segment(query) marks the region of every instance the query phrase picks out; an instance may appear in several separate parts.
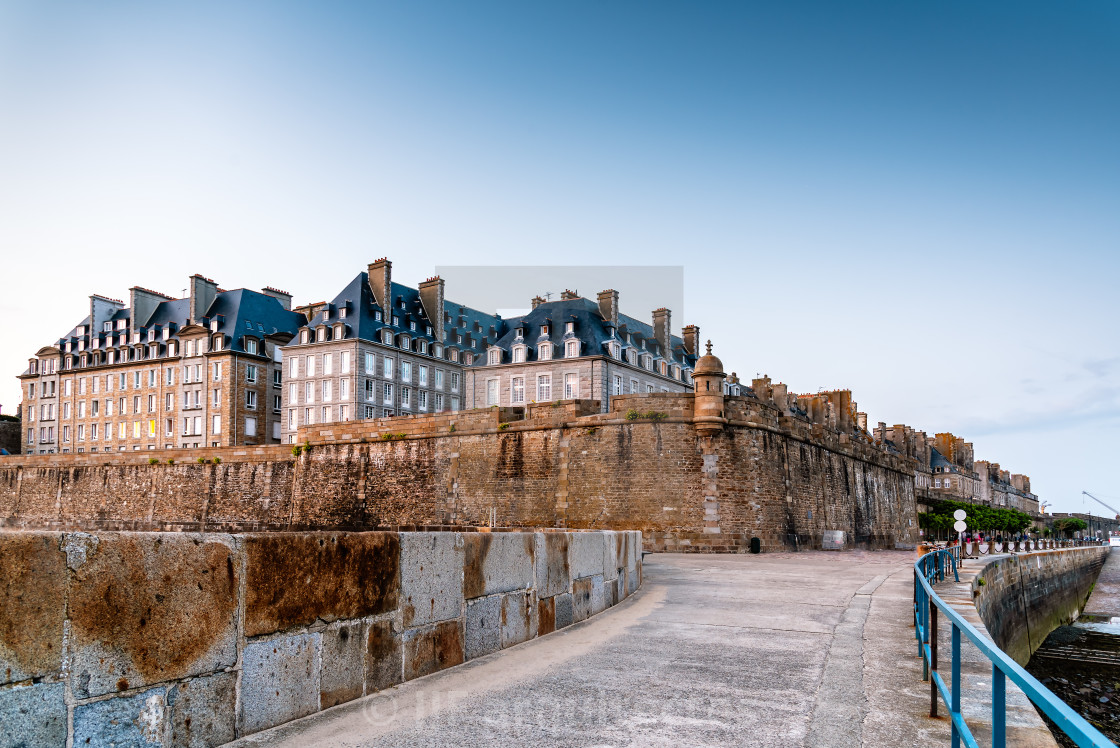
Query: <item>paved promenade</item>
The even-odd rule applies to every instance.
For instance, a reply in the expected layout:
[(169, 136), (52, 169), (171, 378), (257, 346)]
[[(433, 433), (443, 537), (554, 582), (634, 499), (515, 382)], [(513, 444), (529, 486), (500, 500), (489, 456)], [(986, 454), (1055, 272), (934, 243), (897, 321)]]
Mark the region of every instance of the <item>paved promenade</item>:
[(240, 745), (295, 746), (621, 746), (947, 746), (948, 722), (928, 719), (928, 686), (922, 682), (910, 620), (913, 553), (851, 552), (730, 556), (662, 554), (647, 556), (642, 590), (626, 602), (583, 623), (505, 651), (243, 740)]

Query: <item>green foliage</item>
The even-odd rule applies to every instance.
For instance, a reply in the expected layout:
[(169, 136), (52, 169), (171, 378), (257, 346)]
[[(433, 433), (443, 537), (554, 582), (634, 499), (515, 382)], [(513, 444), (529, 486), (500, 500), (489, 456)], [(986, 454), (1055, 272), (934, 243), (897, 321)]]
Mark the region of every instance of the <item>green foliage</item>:
[(158, 458), (153, 458), (148, 459), (149, 464), (156, 464), (159, 462)]
[(641, 412), (632, 408), (627, 411), (626, 415), (626, 419), (631, 421), (636, 420), (649, 420), (658, 421), (666, 419), (668, 415), (667, 413), (655, 411)]
[(213, 463), (216, 464), (221, 464), (222, 461), (220, 457), (214, 457), (213, 459)]
[(300, 456), (303, 450), (302, 446), (297, 444), (292, 447), (291, 452), (293, 456), (298, 457)]
[(209, 460), (205, 458), (200, 456), (199, 458), (198, 456), (197, 462), (200, 464), (205, 464), (209, 462)]
[[(926, 515), (935, 515), (936, 519), (930, 518), (925, 520), (928, 524), (924, 526), (928, 529), (943, 530), (950, 530), (954, 524), (953, 513), (958, 509), (963, 509), (967, 515), (965, 522), (968, 530), (1012, 534), (1024, 531), (1033, 524), (1032, 518), (1020, 510), (995, 508), (949, 500), (942, 500)], [(919, 513), (919, 526), (923, 526), (923, 515)]]
[(1088, 525), (1083, 519), (1073, 517), (1055, 519), (1051, 524), (1054, 533), (1069, 538), (1077, 531), (1082, 531), (1087, 529)]
[(167, 461), (168, 466), (169, 465), (173, 465), (175, 464), (175, 460), (173, 458), (169, 458)]
[(981, 587), (986, 585), (986, 580), (982, 577), (977, 577), (977, 586), (981, 586)]
[(8, 414), (0, 414), (0, 422), (18, 422), (22, 419), (16, 416)]
[(510, 424), (510, 423), (506, 422), (508, 423), (503, 423), (499, 424), (499, 430), (505, 430), (509, 428)]
[(456, 430), (456, 425), (455, 423), (451, 423), (449, 427), (449, 432), (455, 432)]
[(303, 448), (303, 453), (310, 455), (312, 450), (312, 446), (309, 441), (305, 441)]
[(397, 433), (386, 432), (381, 435), (381, 439), (384, 441), (390, 441), (403, 439), (407, 437), (407, 434), (403, 432)]

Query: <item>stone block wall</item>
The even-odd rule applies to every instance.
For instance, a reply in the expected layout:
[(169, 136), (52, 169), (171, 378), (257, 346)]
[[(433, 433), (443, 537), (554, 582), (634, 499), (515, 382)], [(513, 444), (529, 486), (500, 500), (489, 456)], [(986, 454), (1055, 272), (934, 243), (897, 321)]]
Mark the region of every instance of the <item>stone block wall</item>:
[(1025, 666), (1033, 653), (1057, 627), (1068, 623), (1077, 618), (1087, 600), (1110, 550), (1107, 545), (1036, 552), (1028, 554), (997, 557), (981, 569), (970, 584), (975, 606), (994, 642), (1018, 663)]
[(641, 538), (638, 532), (342, 532), (219, 534), (122, 532), (80, 533), (0, 531), (0, 724), (0, 745), (115, 745), (212, 746), (501, 650), (579, 621), (627, 598), (641, 583)]

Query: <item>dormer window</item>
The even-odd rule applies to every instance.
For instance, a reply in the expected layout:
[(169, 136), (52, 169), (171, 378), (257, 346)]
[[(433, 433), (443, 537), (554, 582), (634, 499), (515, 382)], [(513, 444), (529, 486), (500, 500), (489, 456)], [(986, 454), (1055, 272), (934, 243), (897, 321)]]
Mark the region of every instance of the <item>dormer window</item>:
[(492, 348), (488, 353), (488, 365), (496, 365), (501, 363), (501, 350), (496, 348)]
[(538, 346), (538, 360), (552, 360), (552, 346), (548, 343), (543, 343)]
[(574, 358), (579, 356), (580, 348), (580, 340), (570, 340), (565, 343), (565, 358)]
[(305, 344), (309, 343), (310, 333), (308, 329), (302, 329), (300, 332), (300, 343)]
[(399, 327), (400, 325), (400, 319), (397, 315), (393, 315), (391, 322), (394, 327)]
[(549, 335), (549, 329), (547, 324), (545, 325), (541, 325), (540, 332), (540, 336), (544, 337)]
[(325, 342), (326, 338), (327, 328), (322, 326), (319, 326), (316, 331), (316, 342)]
[(522, 363), (525, 361), (526, 353), (526, 346), (516, 346), (512, 348), (512, 363)]
[(334, 327), (333, 333), (333, 338), (337, 340), (345, 337), (344, 332), (345, 329), (343, 324), (337, 322)]
[(108, 321), (103, 324), (103, 331), (106, 332), (111, 332), (112, 330), (112, 321)]
[(257, 354), (258, 350), (258, 340), (251, 338), (245, 338), (245, 348), (247, 353), (252, 354)]
[(427, 342), (423, 340), (419, 340), (417, 343), (417, 352), (426, 355), (428, 351), (428, 347)]
[(347, 308), (342, 306), (339, 310), (339, 318), (341, 319), (345, 319), (347, 315)]
[(429, 336), (433, 335), (433, 330), (431, 326), (427, 325), (425, 328), (425, 334)]
[(222, 350), (223, 346), (223, 336), (219, 335), (215, 335), (213, 342), (213, 350), (218, 351)]
[(219, 327), (219, 323), (216, 318), (211, 320), (210, 324), (210, 328), (211, 332), (217, 332)]
[(414, 321), (410, 321), (410, 330), (415, 332), (416, 328), (416, 322)]
[(394, 337), (392, 331), (386, 329), (382, 331), (382, 343), (385, 345), (393, 345)]
[(565, 323), (565, 330), (566, 334), (574, 333), (575, 327), (575, 321), (569, 321)]
[(374, 313), (374, 319), (379, 322), (382, 321), (382, 313), (379, 311), (375, 310)]
[(405, 300), (402, 297), (399, 301), (399, 305), (402, 310), (407, 308)]
[(252, 324), (250, 320), (246, 320), (245, 325), (247, 330), (252, 330)]
[(410, 350), (411, 337), (402, 334), (400, 342), (400, 348), (407, 350)]
[(443, 346), (439, 344), (435, 344), (433, 347), (433, 356), (437, 358), (443, 358)]

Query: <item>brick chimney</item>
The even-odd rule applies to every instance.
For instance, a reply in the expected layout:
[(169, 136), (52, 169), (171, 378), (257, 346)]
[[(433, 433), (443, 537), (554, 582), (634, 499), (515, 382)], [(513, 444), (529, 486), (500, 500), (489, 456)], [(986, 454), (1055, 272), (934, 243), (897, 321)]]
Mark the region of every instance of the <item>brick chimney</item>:
[(367, 272), (371, 291), (377, 304), (386, 315), (391, 313), (392, 303), (391, 292), (391, 262), (386, 258), (381, 258), (368, 266)]
[(418, 288), (421, 302), (426, 315), (431, 323), (435, 339), (442, 343), (444, 339), (444, 297), (445, 281), (438, 276), (434, 276), (421, 283)]
[(618, 327), (619, 309), (619, 293), (612, 289), (608, 289), (599, 292), (597, 296), (600, 313), (603, 320), (609, 323), (616, 328)]
[(291, 311), (292, 307), (292, 295), (285, 291), (271, 287), (264, 287), (261, 292), (265, 295), (275, 298), (279, 301), (285, 310)]
[(561, 293), (561, 300), (576, 300), (580, 298), (579, 293), (566, 289)]
[(669, 309), (663, 307), (653, 311), (652, 315), (653, 319), (654, 336), (661, 350), (661, 354), (667, 357), (671, 355), (671, 313)]
[(683, 328), (682, 333), (682, 337), (684, 342), (684, 346), (688, 354), (692, 356), (698, 356), (698, 342), (700, 338), (700, 328), (696, 325), (690, 325)]
[(539, 295), (534, 297), (533, 297), (531, 301), (532, 309), (536, 309), (539, 306), (545, 303), (545, 299)]
[(195, 274), (190, 277), (189, 313), (190, 317), (190, 322), (194, 324), (202, 324), (202, 320), (219, 292), (216, 282), (199, 274)]

